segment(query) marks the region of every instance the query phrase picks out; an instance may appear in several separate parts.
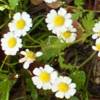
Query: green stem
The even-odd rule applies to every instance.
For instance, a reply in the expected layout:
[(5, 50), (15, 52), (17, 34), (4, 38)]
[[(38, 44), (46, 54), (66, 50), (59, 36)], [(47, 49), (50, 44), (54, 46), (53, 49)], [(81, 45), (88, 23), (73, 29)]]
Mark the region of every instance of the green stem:
[(32, 41), (33, 41), (33, 43), (39, 44), (39, 42), (34, 39), (28, 34), (27, 33), (27, 37)]
[(9, 56), (5, 56), (5, 57), (0, 68), (1, 71), (3, 67), (8, 57)]
[(40, 47), (40, 45), (37, 45), (33, 46), (23, 46), (23, 48), (35, 48)]
[(97, 52), (93, 52), (81, 65), (77, 68), (80, 69), (82, 67), (92, 59), (96, 53)]

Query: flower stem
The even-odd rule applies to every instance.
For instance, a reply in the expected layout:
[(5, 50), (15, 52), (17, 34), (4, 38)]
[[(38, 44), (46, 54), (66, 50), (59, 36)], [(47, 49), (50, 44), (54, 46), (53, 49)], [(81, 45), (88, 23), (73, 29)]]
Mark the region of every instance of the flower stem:
[(34, 39), (28, 34), (27, 33), (27, 37), (32, 41), (34, 42), (32, 43), (36, 43), (39, 44), (39, 42)]
[(80, 69), (82, 67), (92, 59), (96, 53), (97, 52), (93, 52), (81, 65), (77, 68)]
[(28, 46), (24, 45), (23, 48), (35, 48), (40, 47), (40, 45), (30, 46)]
[(8, 57), (9, 56), (5, 56), (5, 57), (0, 68), (1, 71), (3, 67)]

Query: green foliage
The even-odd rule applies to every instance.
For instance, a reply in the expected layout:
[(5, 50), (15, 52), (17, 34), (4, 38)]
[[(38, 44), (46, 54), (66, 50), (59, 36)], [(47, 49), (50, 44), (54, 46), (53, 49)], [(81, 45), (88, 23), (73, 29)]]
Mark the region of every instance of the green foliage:
[(75, 96), (74, 96), (69, 99), (71, 100), (79, 100), (79, 98)]
[(60, 54), (62, 50), (63, 51), (67, 46), (67, 44), (66, 43), (62, 43), (56, 36), (49, 36), (49, 37), (46, 41), (42, 41), (41, 43), (41, 47), (43, 52), (43, 58), (42, 59), (46, 61), (50, 60), (50, 59), (55, 57), (59, 55), (59, 52)]
[(33, 84), (32, 80), (29, 78), (27, 78), (26, 81), (26, 87), (27, 91), (31, 92), (31, 96), (32, 100), (38, 100), (38, 94), (36, 89)]
[[(43, 52), (43, 56), (40, 57), (36, 59), (36, 61), (32, 64), (30, 64), (30, 68), (28, 69), (31, 73), (34, 68), (31, 67), (38, 65), (38, 60), (40, 60), (42, 64), (47, 64), (55, 65), (55, 59), (57, 59), (58, 60), (57, 65), (59, 64), (60, 68), (56, 68), (53, 65), (54, 69), (55, 69), (59, 70), (60, 74), (64, 74), (60, 71), (63, 69), (66, 74), (70, 76), (67, 77), (71, 77), (73, 82), (76, 83), (77, 87), (77, 92), (82, 96), (82, 100), (88, 100), (88, 95), (86, 77), (85, 71), (80, 71), (80, 67), (81, 68), (85, 65), (93, 58), (95, 54), (91, 55), (88, 59), (86, 55), (85, 57), (83, 51), (80, 50), (88, 50), (87, 48), (93, 44), (93, 43), (90, 38), (89, 41), (87, 38), (93, 34), (92, 29), (96, 21), (100, 20), (100, 17), (96, 16), (97, 17), (98, 17), (95, 21), (95, 16), (94, 12), (83, 8), (84, 4), (85, 4), (86, 0), (74, 0), (74, 5), (68, 5), (69, 9), (68, 8), (68, 12), (72, 11), (72, 19), (78, 22), (76, 23), (75, 24), (79, 35), (77, 39), (73, 44), (78, 43), (75, 45), (73, 45), (72, 48), (69, 45), (65, 43), (60, 41), (55, 35), (54, 37), (52, 31), (48, 31), (46, 23), (44, 22), (45, 16), (48, 10), (44, 10), (45, 7), (41, 6), (42, 5), (33, 6), (32, 9), (27, 5), (31, 3), (31, 1), (27, 0), (0, 0), (0, 16), (1, 20), (0, 24), (1, 34), (2, 32), (4, 33), (8, 31), (6, 28), (12, 17), (12, 14), (16, 13), (18, 11), (23, 12), (21, 11), (26, 11), (34, 15), (30, 16), (34, 19), (33, 20), (32, 22), (33, 26), (25, 37), (21, 37), (23, 40), (23, 48), (19, 50), (30, 49), (36, 51), (40, 50)], [(19, 97), (16, 99), (31, 100), (51, 100), (53, 97), (55, 95), (50, 92), (52, 91), (38, 90), (37, 90), (33, 83), (29, 74), (28, 71), (24, 70), (20, 67), (21, 63), (20, 65), (18, 61), (20, 57), (19, 51), (16, 56), (12, 57), (11, 55), (7, 60), (1, 61), (0, 80), (0, 100), (9, 100), (10, 91), (12, 87), (16, 81), (12, 80), (11, 79), (9, 75), (17, 73), (23, 78), (23, 83), (25, 83), (25, 88), (24, 90), (25, 94), (23, 97)], [(68, 53), (70, 49), (71, 50), (72, 50), (69, 55), (64, 58), (65, 54), (64, 56), (65, 48), (69, 46)], [(79, 100), (76, 93), (76, 95), (70, 98), (69, 100)], [(82, 41), (89, 44), (85, 45), (79, 42)], [(80, 51), (78, 51), (77, 47), (84, 47), (81, 49), (79, 49)], [(75, 46), (77, 48), (75, 50), (71, 49)], [(66, 63), (66, 58), (68, 58), (69, 56), (69, 59), (67, 59), (68, 63)], [(67, 6), (65, 2), (63, 6)], [(71, 63), (72, 61), (74, 64), (73, 66)], [(82, 57), (81, 53), (82, 51), (83, 56)], [(70, 62), (71, 58), (73, 60)], [(84, 62), (82, 60), (86, 59)], [(36, 10), (35, 12), (32, 10)], [(26, 73), (22, 72), (26, 71)], [(80, 65), (77, 67), (75, 66)], [(64, 1), (66, 0), (61, 0)], [(60, 9), (60, 4), (59, 7)], [(5, 16), (4, 18), (2, 17)], [(75, 61), (74, 59), (75, 56)], [(59, 99), (54, 99), (57, 100)]]
[(64, 58), (60, 55), (58, 59), (59, 64), (62, 69), (66, 69), (67, 71), (67, 69), (71, 70), (76, 67), (70, 64), (66, 64)]
[(77, 86), (78, 91), (79, 90), (83, 88), (84, 88), (84, 87), (86, 80), (86, 75), (84, 71), (81, 71), (77, 70), (75, 71), (72, 73), (71, 73), (70, 77), (72, 78), (73, 82), (75, 82)]
[(5, 9), (9, 9), (9, 6), (4, 4), (0, 4), (0, 11), (4, 11)]
[(0, 100), (9, 100), (10, 90), (12, 86), (15, 82), (9, 79), (8, 75), (0, 73)]
[(94, 13), (92, 12), (93, 11), (89, 12), (83, 17), (81, 21), (84, 29), (85, 30), (83, 34), (82, 33), (82, 38), (83, 42), (90, 36), (93, 34), (92, 29), (95, 23), (94, 17)]
[(84, 0), (74, 0), (74, 4), (79, 7), (83, 5), (84, 5)]
[(17, 7), (15, 6), (18, 6), (19, 0), (8, 0), (10, 8), (13, 10)]
[(75, 11), (72, 15), (72, 19), (74, 20), (78, 20), (81, 16), (82, 18), (82, 11)]
[[(94, 13), (92, 11), (88, 13), (82, 18), (82, 24), (86, 32), (90, 32), (91, 32), (95, 22), (94, 17)], [(90, 33), (90, 34), (91, 34), (92, 33)]]

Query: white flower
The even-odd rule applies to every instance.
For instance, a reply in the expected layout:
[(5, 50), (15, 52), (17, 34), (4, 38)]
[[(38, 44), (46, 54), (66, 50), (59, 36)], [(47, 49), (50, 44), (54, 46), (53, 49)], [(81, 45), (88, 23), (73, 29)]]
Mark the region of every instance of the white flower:
[(98, 51), (98, 55), (100, 58), (100, 38), (96, 39), (96, 41), (95, 46), (92, 46), (93, 50)]
[(77, 31), (75, 27), (74, 29), (73, 26), (71, 27), (66, 31), (65, 32), (59, 33), (56, 34), (59, 39), (63, 42), (63, 41), (67, 43), (71, 43), (75, 41), (77, 36), (76, 31)]
[(76, 89), (74, 88), (76, 88), (76, 84), (71, 82), (72, 80), (68, 77), (64, 76), (66, 77), (60, 76), (55, 82), (52, 87), (52, 91), (55, 92), (56, 92), (55, 95), (56, 97), (61, 98), (61, 99), (65, 97), (67, 99), (68, 99), (76, 93)]
[(45, 1), (47, 3), (52, 3), (58, 1), (56, 0), (42, 0)]
[(36, 59), (36, 58), (41, 56), (42, 54), (43, 53), (39, 51), (35, 53), (31, 51), (28, 49), (24, 50), (26, 51), (21, 51), (20, 54), (24, 56), (24, 57), (19, 60), (20, 64), (21, 63), (25, 62), (24, 63), (23, 67), (26, 69), (28, 69), (30, 64), (34, 62)]
[(98, 39), (96, 38), (100, 37), (100, 20), (99, 22), (95, 24), (93, 30), (94, 34), (92, 35), (92, 39)]
[(67, 11), (63, 8), (60, 8), (57, 13), (56, 10), (51, 10), (50, 13), (47, 14), (47, 16), (46, 20), (47, 26), (49, 30), (53, 30), (51, 31), (56, 34), (57, 33), (59, 32), (60, 33), (67, 31), (67, 27), (68, 28), (72, 26), (72, 23), (71, 14), (66, 12)]
[(34, 86), (35, 84), (38, 89), (42, 89), (43, 87), (44, 90), (51, 89), (52, 85), (55, 81), (55, 79), (56, 79), (58, 74), (57, 73), (50, 65), (45, 65), (43, 69), (43, 67), (37, 68), (36, 67), (33, 71), (33, 74), (36, 75), (32, 77), (32, 82), (33, 80)]
[(22, 41), (19, 37), (15, 36), (12, 32), (8, 32), (7, 34), (4, 34), (4, 36), (1, 40), (1, 44), (2, 48), (5, 52), (6, 55), (16, 55), (17, 51), (19, 51), (19, 48), (23, 47), (22, 46)]
[(25, 36), (32, 26), (32, 19), (31, 19), (29, 14), (25, 12), (20, 13), (19, 11), (18, 13), (16, 13), (13, 17), (13, 18), (12, 22), (8, 24), (10, 31), (14, 32), (15, 35), (20, 37), (21, 36)]

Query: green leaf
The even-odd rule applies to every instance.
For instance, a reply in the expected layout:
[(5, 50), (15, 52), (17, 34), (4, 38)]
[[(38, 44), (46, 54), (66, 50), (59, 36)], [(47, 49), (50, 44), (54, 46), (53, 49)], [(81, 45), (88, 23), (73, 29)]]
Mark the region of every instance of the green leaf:
[(8, 5), (0, 4), (0, 11), (4, 11), (5, 9), (9, 9)]
[(85, 15), (82, 19), (82, 25), (85, 31), (84, 32), (81, 37), (82, 37), (82, 41), (84, 42), (87, 38), (93, 34), (92, 29), (95, 23), (94, 16), (94, 14), (91, 10), (89, 13), (85, 14)]
[(86, 81), (86, 75), (84, 71), (80, 71), (78, 70), (74, 72), (69, 76), (72, 78), (73, 82), (75, 82), (77, 86), (78, 91), (79, 90), (85, 87), (84, 86), (84, 85)]
[(26, 80), (26, 84), (27, 88), (26, 86), (27, 90), (27, 91), (31, 92), (31, 96), (33, 100), (38, 100), (38, 97), (37, 90), (36, 90), (34, 85), (33, 84), (31, 79), (29, 78), (27, 78)]
[(79, 7), (80, 6), (84, 5), (84, 2), (86, 1), (82, 0), (74, 0), (74, 4)]
[(19, 0), (8, 0), (10, 8), (13, 10), (17, 7), (15, 6), (18, 6)]
[(74, 20), (78, 20), (81, 16), (82, 18), (82, 11), (76, 11), (76, 13), (75, 11), (73, 15), (72, 13), (72, 19)]
[(71, 100), (79, 100), (79, 98), (75, 96), (74, 96), (69, 99)]
[(82, 24), (86, 31), (89, 32), (90, 32), (90, 35), (95, 22), (94, 18), (94, 14), (91, 10), (90, 12), (86, 14), (86, 17), (85, 15), (83, 19), (82, 17)]
[(4, 80), (5, 79), (9, 77), (6, 75), (6, 74), (0, 73), (0, 80)]
[(6, 79), (1, 82), (0, 83), (0, 100), (2, 99), (3, 100), (9, 100), (9, 95), (11, 87), (12, 82), (10, 80)]
[(60, 55), (58, 59), (59, 64), (62, 69), (67, 69), (65, 70), (69, 69), (70, 70), (74, 68), (76, 66), (74, 66), (70, 64), (66, 64), (64, 58)]
[(67, 44), (66, 43), (62, 43), (56, 36), (48, 36), (50, 37), (46, 40), (42, 42), (41, 41), (41, 45), (43, 53), (42, 59), (47, 61), (50, 60), (50, 59), (55, 57), (59, 55), (59, 53), (67, 47)]

